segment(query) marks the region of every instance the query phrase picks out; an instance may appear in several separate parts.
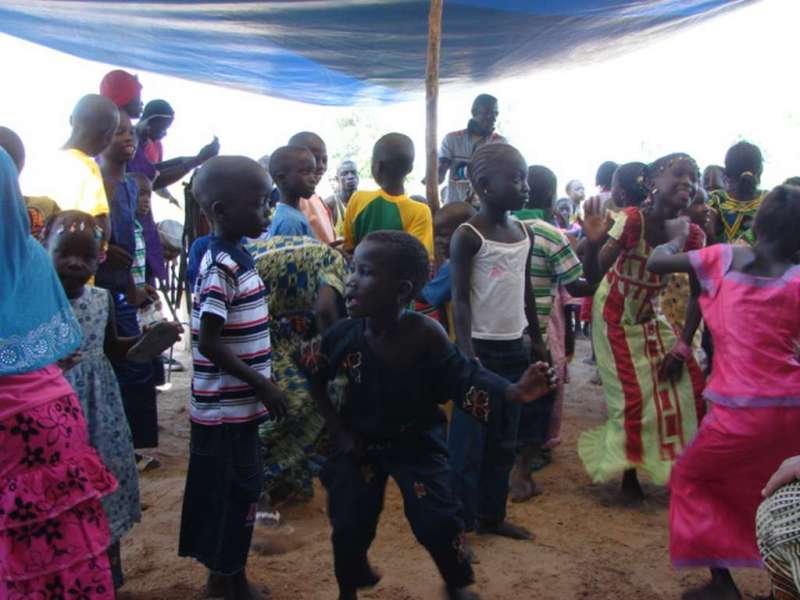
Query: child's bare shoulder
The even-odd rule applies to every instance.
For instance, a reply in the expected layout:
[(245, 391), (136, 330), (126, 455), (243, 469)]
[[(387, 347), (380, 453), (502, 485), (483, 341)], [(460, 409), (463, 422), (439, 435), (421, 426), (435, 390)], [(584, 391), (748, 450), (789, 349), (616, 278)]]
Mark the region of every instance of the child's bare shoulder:
[(426, 353), (432, 352), (435, 353), (445, 351), (449, 346), (450, 342), (444, 329), (437, 321), (419, 313), (408, 311), (401, 322), (402, 329), (409, 338), (416, 340), (416, 346)]

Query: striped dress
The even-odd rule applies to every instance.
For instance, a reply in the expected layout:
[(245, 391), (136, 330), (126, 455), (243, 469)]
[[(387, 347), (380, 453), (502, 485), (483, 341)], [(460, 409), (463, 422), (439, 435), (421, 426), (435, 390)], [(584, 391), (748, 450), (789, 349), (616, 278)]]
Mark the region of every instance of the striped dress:
[[(675, 343), (676, 337), (668, 321), (656, 311), (656, 300), (667, 280), (647, 271), (644, 266), (652, 250), (645, 237), (644, 215), (639, 208), (627, 208), (620, 212), (609, 235), (623, 247), (621, 253), (602, 281), (594, 297), (593, 316), (593, 341), (608, 408), (608, 420), (604, 426), (581, 434), (578, 443), (579, 454), (590, 476), (595, 482), (607, 480), (626, 469), (637, 468), (647, 474), (654, 483), (663, 484), (667, 482), (673, 462), (691, 440), (704, 413), (703, 374), (695, 361), (690, 358), (677, 382), (659, 382), (658, 373), (660, 365)], [(685, 251), (702, 247), (703, 232), (692, 224)]]

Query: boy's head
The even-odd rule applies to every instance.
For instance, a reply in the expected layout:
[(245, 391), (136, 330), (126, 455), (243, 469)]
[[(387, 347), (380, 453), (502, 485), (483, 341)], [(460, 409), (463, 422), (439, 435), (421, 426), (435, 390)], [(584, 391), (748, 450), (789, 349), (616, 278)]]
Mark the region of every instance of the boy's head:
[(151, 198), (153, 190), (151, 180), (143, 174), (138, 172), (136, 173), (131, 173), (130, 175), (136, 183), (138, 188), (138, 197), (136, 214), (140, 217), (145, 216), (151, 211)]
[(141, 97), (142, 86), (137, 77), (123, 70), (113, 70), (104, 76), (100, 85), (100, 94), (108, 98), (119, 108), (126, 113), (133, 119), (137, 119), (141, 116), (143, 108)]
[(445, 205), (436, 212), (433, 220), (435, 253), (437, 258), (442, 259), (448, 259), (450, 242), (453, 234), (458, 227), (469, 220), (476, 214), (476, 210), (467, 202), (453, 202)]
[(68, 296), (75, 297), (79, 295), (83, 287), (96, 272), (98, 265), (99, 244), (101, 235), (94, 217), (79, 211), (70, 210), (59, 213), (48, 222), (44, 232), (45, 245), (51, 256), (56, 271)]
[(647, 197), (649, 192), (645, 184), (645, 176), (646, 164), (639, 162), (631, 162), (622, 165), (616, 169), (612, 178), (611, 190), (612, 198), (617, 207), (639, 207)]
[(12, 130), (6, 127), (0, 126), (0, 148), (3, 148), (9, 155), (16, 166), (18, 173), (21, 173), (24, 167), (26, 155), (24, 146), (20, 137)]
[(471, 111), (473, 122), (476, 125), (478, 132), (485, 136), (490, 134), (494, 131), (497, 118), (499, 114), (497, 98), (488, 94), (480, 94), (473, 102)]
[(159, 141), (165, 137), (169, 128), (174, 123), (175, 111), (166, 100), (157, 99), (147, 103), (142, 114), (142, 118), (140, 124), (143, 125), (145, 134), (148, 140)]
[(778, 244), (779, 251), (784, 259), (795, 260), (800, 249), (800, 236), (796, 235), (800, 227), (800, 187), (789, 185), (780, 185), (773, 189), (764, 199), (755, 217), (754, 228), (758, 243), (767, 242)]
[(708, 195), (704, 188), (698, 185), (694, 196), (689, 205), (683, 213), (684, 215), (689, 217), (690, 221), (705, 231), (709, 225), (710, 217), (710, 208), (707, 203)]
[(314, 157), (316, 166), (315, 170), (316, 180), (315, 185), (319, 183), (327, 170), (328, 162), (328, 155), (325, 143), (320, 136), (312, 132), (301, 132), (295, 135), (288, 141), (288, 146), (294, 146), (303, 147), (309, 150)]
[(276, 150), (270, 157), (269, 174), (274, 183), (280, 190), (281, 198), (293, 200), (301, 198), (308, 198), (313, 195), (318, 181), (316, 171), (316, 162), (314, 156), (307, 148), (300, 146), (285, 146)]
[(554, 213), (558, 214), (565, 225), (568, 225), (572, 216), (572, 212), (573, 208), (571, 199), (565, 197), (558, 200), (555, 205)]
[(755, 145), (745, 141), (740, 141), (728, 150), (725, 157), (725, 173), (727, 180), (735, 186), (737, 191), (747, 194), (754, 194), (758, 188), (763, 170), (763, 159), (760, 149)]
[(136, 147), (137, 143), (135, 131), (128, 114), (123, 110), (119, 109), (119, 119), (117, 127), (108, 146), (102, 151), (101, 156), (105, 160), (115, 164), (127, 164), (133, 157), (136, 151)]
[(119, 123), (119, 111), (111, 100), (97, 94), (89, 94), (80, 99), (73, 110), (70, 119), (72, 133), (68, 146), (76, 148), (93, 157), (99, 156), (110, 143)]
[(612, 161), (604, 161), (599, 167), (597, 171), (595, 180), (596, 186), (605, 191), (609, 191), (611, 188), (613, 175), (619, 165)]
[(357, 246), (354, 255), (353, 274), (348, 278), (345, 296), (348, 313), (353, 317), (391, 317), (413, 300), (428, 280), (430, 272), (430, 266), (428, 254), (421, 242), (409, 234), (401, 231), (377, 231), (366, 236)]
[(557, 179), (553, 171), (546, 167), (541, 165), (534, 165), (529, 167), (528, 174), (529, 197), (526, 208), (544, 210), (549, 214), (552, 210), (556, 195), (557, 189)]
[(212, 221), (216, 234), (230, 240), (238, 240), (244, 236), (256, 238), (262, 234), (266, 221), (265, 208), (270, 190), (266, 175), (260, 165), (252, 159), (241, 156), (217, 156), (206, 162), (199, 170), (193, 181), (192, 192), (206, 215)]
[(569, 181), (566, 186), (566, 194), (576, 205), (580, 204), (585, 198), (585, 187), (581, 181), (575, 179)]
[(372, 160), (372, 174), (374, 179), (382, 188), (391, 185), (403, 184), (406, 176), (412, 171), (415, 157), (415, 149), (412, 140), (406, 135), (399, 133), (389, 133), (380, 138), (376, 143), (373, 149)]
[(482, 206), (485, 204), (501, 210), (512, 211), (521, 209), (525, 204), (528, 198), (529, 189), (527, 181), (528, 169), (524, 158), (518, 150), (512, 146), (507, 144), (496, 143), (483, 145), (473, 154), (469, 169), (469, 176), (473, 188), (480, 197)]
[(719, 165), (708, 165), (703, 172), (703, 179), (702, 177), (703, 186), (709, 193), (717, 190), (724, 189), (725, 185), (725, 168)]
[(792, 176), (794, 177), (790, 177), (785, 180), (784, 185), (799, 186), (800, 186), (800, 176)]

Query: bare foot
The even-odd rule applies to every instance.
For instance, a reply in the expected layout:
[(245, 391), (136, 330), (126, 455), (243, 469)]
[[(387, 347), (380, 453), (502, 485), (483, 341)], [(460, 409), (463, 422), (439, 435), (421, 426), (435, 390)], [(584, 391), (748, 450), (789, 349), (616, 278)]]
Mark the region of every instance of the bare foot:
[(512, 502), (517, 503), (524, 502), (543, 493), (542, 489), (532, 480), (520, 482), (511, 482), (509, 495)]
[(479, 523), (475, 531), (480, 535), (495, 535), (517, 540), (531, 540), (535, 538), (530, 531), (523, 527), (511, 524), (507, 521), (502, 521), (498, 523)]

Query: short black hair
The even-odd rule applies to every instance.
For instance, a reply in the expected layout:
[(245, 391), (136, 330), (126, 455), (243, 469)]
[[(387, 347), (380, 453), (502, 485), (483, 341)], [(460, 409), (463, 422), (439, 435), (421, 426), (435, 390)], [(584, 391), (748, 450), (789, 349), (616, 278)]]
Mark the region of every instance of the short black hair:
[(491, 106), (499, 104), (497, 98), (491, 95), (487, 94), (480, 94), (474, 99), (471, 110), (474, 112), (479, 106)]
[(439, 209), (435, 214), (433, 218), (434, 231), (446, 223), (454, 222), (460, 225), (473, 217), (477, 212), (473, 206), (467, 202), (463, 201), (455, 201), (446, 204)]
[(763, 157), (759, 148), (755, 145), (746, 141), (740, 141), (732, 146), (727, 152), (725, 158), (725, 174), (730, 180), (735, 182), (742, 191), (753, 193), (757, 190), (763, 170)]
[(386, 169), (386, 174), (390, 176), (403, 177), (412, 171), (415, 155), (415, 151), (413, 141), (405, 134), (393, 132), (383, 136), (374, 144), (372, 160), (375, 162), (380, 161)]
[(552, 210), (557, 192), (557, 179), (555, 173), (547, 167), (542, 165), (534, 165), (529, 167), (528, 172), (529, 199), (527, 203), (527, 207), (547, 210)]
[(524, 163), (525, 159), (517, 149), (509, 144), (503, 143), (491, 143), (482, 146), (476, 150), (471, 159), (468, 170), (469, 179), (473, 189), (480, 197), (480, 180), (488, 175), (488, 173), (496, 167), (498, 161), (508, 158), (519, 159)]
[(784, 185), (799, 186), (800, 186), (800, 176), (792, 176), (794, 177), (790, 177), (785, 180)]
[(361, 241), (379, 245), (383, 254), (384, 263), (392, 272), (392, 276), (399, 280), (410, 280), (413, 286), (412, 296), (415, 297), (428, 281), (430, 273), (430, 261), (429, 256), (425, 248), (417, 238), (403, 231), (381, 230), (369, 234)]
[(25, 156), (26, 154), (24, 145), (20, 137), (14, 131), (7, 127), (0, 126), (0, 148), (5, 149), (15, 164), (18, 172), (22, 170), (25, 162)]
[(800, 249), (800, 237), (797, 233), (800, 228), (800, 187), (789, 185), (779, 185), (767, 194), (757, 212), (754, 223), (754, 230), (757, 240), (766, 240), (777, 242), (780, 251), (785, 258), (793, 258)]
[(619, 165), (613, 161), (604, 161), (598, 168), (595, 181), (596, 185), (608, 190), (611, 186), (613, 175)]
[(192, 180), (192, 194), (199, 204), (208, 218), (213, 220), (214, 216), (212, 208), (215, 203), (231, 200), (238, 196), (240, 191), (257, 178), (265, 181), (266, 175), (261, 166), (255, 161), (245, 156), (217, 156), (210, 159), (199, 168)]
[(274, 151), (270, 157), (269, 164), (268, 173), (272, 180), (277, 183), (279, 180), (279, 175), (283, 174), (296, 162), (299, 155), (309, 154), (313, 159), (313, 154), (304, 146), (295, 146), (291, 145), (281, 147)]
[(626, 206), (633, 206), (638, 207), (648, 197), (649, 191), (645, 184), (645, 172), (648, 166), (641, 162), (629, 162), (618, 167), (615, 173), (619, 185), (624, 191), (626, 195)]

